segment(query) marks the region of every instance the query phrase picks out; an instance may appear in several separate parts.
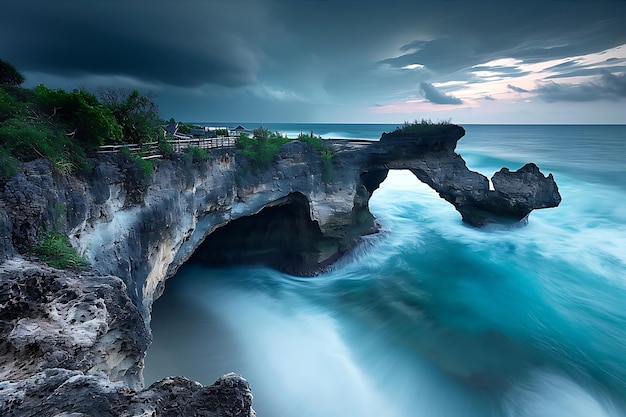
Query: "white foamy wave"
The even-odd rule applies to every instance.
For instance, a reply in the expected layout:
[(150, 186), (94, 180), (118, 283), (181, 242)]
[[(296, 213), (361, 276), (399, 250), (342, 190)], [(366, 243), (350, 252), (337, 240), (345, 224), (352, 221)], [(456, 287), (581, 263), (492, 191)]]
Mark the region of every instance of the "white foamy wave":
[(329, 132), (317, 133), (324, 138), (331, 139), (353, 139), (356, 137), (355, 136), (349, 133), (340, 131), (331, 131)]
[[(276, 308), (276, 301), (258, 293), (229, 292), (212, 303), (207, 303), (206, 307), (214, 310), (240, 341), (246, 377), (252, 385), (256, 396), (264, 399), (264, 404), (256, 410), (269, 415), (302, 415), (333, 416), (346, 415), (375, 416), (386, 415), (392, 417), (404, 415), (379, 393), (354, 359), (350, 349), (340, 337), (336, 322), (326, 314), (302, 305), (296, 313), (290, 304), (282, 300), (283, 308)], [(231, 310), (237, 310), (237, 315), (232, 315)]]
[[(524, 227), (491, 227), (477, 229), (463, 224), (459, 215), (453, 207), (438, 196), (436, 192), (421, 182), (409, 171), (390, 171), (388, 177), (370, 201), (370, 207), (388, 229), (397, 238), (411, 228), (425, 233), (429, 230), (449, 240), (469, 245), (475, 250), (489, 253), (491, 257), (509, 256), (496, 248), (515, 245), (517, 257), (523, 256), (528, 258), (539, 256), (563, 262), (577, 269), (585, 269), (594, 274), (622, 287), (626, 286), (622, 272), (626, 266), (626, 209), (614, 203), (618, 191), (614, 187), (580, 182), (564, 176), (560, 189), (564, 201), (557, 209), (535, 210)], [(414, 210), (409, 217), (405, 211), (408, 206)]]
[(567, 180), (559, 187), (564, 200), (558, 209), (544, 210), (533, 213), (529, 225), (528, 235), (544, 256), (561, 259), (571, 265), (585, 268), (598, 275), (624, 288), (626, 283), (622, 272), (626, 266), (626, 212), (621, 205), (615, 204), (616, 198), (621, 192), (613, 187)]
[(611, 401), (608, 396), (598, 391), (593, 392), (579, 385), (570, 379), (560, 375), (544, 371), (537, 371), (527, 380), (512, 388), (505, 398), (503, 407), (506, 417), (626, 417), (626, 410), (622, 409)]

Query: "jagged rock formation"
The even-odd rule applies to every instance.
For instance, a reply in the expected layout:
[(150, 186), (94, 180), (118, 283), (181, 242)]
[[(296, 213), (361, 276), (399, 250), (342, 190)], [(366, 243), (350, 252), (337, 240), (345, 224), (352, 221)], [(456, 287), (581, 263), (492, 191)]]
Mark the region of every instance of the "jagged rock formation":
[[(452, 124), (423, 136), (383, 135), (380, 142), (329, 141), (335, 155), (331, 166), (306, 143), (292, 142), (284, 146), (269, 169), (260, 171), (243, 158), (235, 158), (232, 151), (216, 151), (210, 160), (194, 162), (181, 156), (159, 162), (153, 175), (144, 179), (135, 164), (122, 155), (103, 156), (94, 161), (94, 171), (87, 179), (53, 174), (50, 164), (43, 160), (25, 164), (21, 173), (0, 186), (0, 260), (6, 260), (0, 268), (0, 359), (4, 364), (0, 381), (0, 414), (6, 415), (62, 415), (66, 413), (94, 414), (89, 399), (103, 410), (99, 415), (150, 415), (252, 415), (250, 389), (241, 377), (229, 376), (208, 388), (182, 378), (166, 379), (141, 392), (143, 359), (150, 339), (149, 326), (151, 304), (163, 292), (165, 280), (190, 258), (213, 263), (262, 262), (294, 274), (311, 275), (337, 259), (364, 235), (378, 230), (368, 207), (369, 199), (391, 169), (408, 169), (456, 207), (465, 222), (480, 226), (494, 222), (524, 221), (532, 209), (559, 205), (560, 197), (553, 176), (544, 177), (532, 163), (513, 173), (504, 169), (492, 177), (493, 191), (487, 178), (469, 170), (454, 149), (464, 130)], [(70, 273), (19, 260), (49, 230), (63, 231), (94, 268), (91, 273)]]
[(141, 366), (150, 338), (141, 314), (126, 293), (126, 287), (120, 278), (88, 272), (61, 271), (20, 259), (13, 259), (0, 265), (0, 354), (3, 360), (0, 373), (0, 402), (1, 416), (32, 417), (67, 415), (94, 416), (131, 416), (154, 415), (162, 416), (253, 417), (252, 396), (248, 383), (239, 375), (229, 374), (218, 379), (215, 384), (207, 387), (181, 377), (166, 378), (141, 391), (143, 383)]
[(513, 223), (526, 220), (532, 210), (558, 206), (562, 200), (552, 174), (545, 177), (534, 163), (529, 163), (514, 173), (505, 167), (490, 179), (494, 189), (490, 190), (488, 177), (468, 169), (463, 158), (454, 152), (457, 142), (465, 133), (462, 127), (454, 125), (445, 125), (440, 130), (421, 137), (410, 137), (384, 134), (377, 146), (377, 161), (372, 161), (391, 169), (409, 169), (422, 181), (438, 192), (441, 197), (452, 204), (461, 213), (463, 221), (474, 226), (483, 226), (493, 223)]
[(0, 265), (0, 350), (5, 355), (0, 373), (0, 381), (9, 377), (22, 378), (47, 369), (61, 367), (70, 370), (107, 371), (115, 381), (123, 381), (135, 389), (141, 385), (141, 369), (138, 362), (132, 357), (142, 357), (148, 346), (148, 334), (142, 317), (127, 295), (124, 283), (117, 277), (100, 275), (93, 272), (80, 273), (58, 270), (33, 264), (27, 261), (14, 259)]

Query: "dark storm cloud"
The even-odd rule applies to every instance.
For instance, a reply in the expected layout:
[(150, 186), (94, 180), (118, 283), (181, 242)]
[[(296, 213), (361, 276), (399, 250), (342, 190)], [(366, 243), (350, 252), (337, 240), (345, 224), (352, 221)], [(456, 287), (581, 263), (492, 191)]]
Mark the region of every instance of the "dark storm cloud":
[[(255, 114), (249, 103), (266, 102), (268, 113), (273, 109), (288, 113), (287, 101), (298, 102), (298, 115), (321, 113), (334, 106), (361, 109), (376, 103), (399, 102), (419, 98), (418, 85), (429, 102), (461, 103), (450, 90), (438, 91), (432, 83), (451, 81), (478, 83), (497, 77), (514, 79), (529, 74), (515, 65), (484, 66), (488, 62), (504, 58), (514, 58), (527, 64), (600, 52), (626, 43), (623, 23), (626, 18), (626, 1), (529, 1), (359, 0), (145, 0), (8, 0), (0, 12), (0, 57), (33, 77), (29, 82), (38, 83), (36, 77), (63, 78), (68, 83), (77, 79), (128, 79), (155, 87), (164, 100), (183, 102), (185, 97), (197, 107), (203, 99), (212, 101), (211, 109), (219, 108), (219, 100), (229, 103), (229, 109), (242, 109)], [(553, 69), (554, 74), (593, 75), (617, 64), (607, 60), (606, 64), (587, 68), (574, 63)], [(545, 84), (544, 96), (555, 97), (564, 84)]]
[[(50, 2), (24, 0), (5, 4), (0, 22), (2, 37), (0, 53), (24, 71), (52, 73), (70, 77), (84, 74), (129, 76), (150, 82), (181, 86), (195, 86), (211, 83), (234, 87), (254, 83), (256, 79), (257, 52), (239, 37), (246, 35), (246, 26), (235, 31), (226, 30), (230, 16), (237, 9), (230, 7), (223, 9), (224, 16), (208, 3), (185, 1), (178, 2), (148, 1), (121, 2), (117, 0), (105, 2), (84, 2), (65, 0)], [(244, 10), (238, 15), (244, 19), (250, 18)]]
[(513, 84), (509, 84), (508, 83), (507, 88), (515, 92), (520, 93), (529, 93), (530, 91), (523, 88), (512, 85)]
[(426, 99), (431, 102), (435, 104), (450, 104), (454, 105), (463, 104), (462, 100), (452, 96), (444, 94), (438, 90), (431, 84), (424, 82), (420, 83), (420, 89)]
[(608, 73), (596, 81), (578, 84), (564, 83), (558, 83), (550, 81), (540, 84), (534, 92), (540, 97), (548, 102), (555, 102), (559, 101), (566, 102), (587, 102), (601, 100), (616, 100), (626, 98), (626, 74), (616, 75)]

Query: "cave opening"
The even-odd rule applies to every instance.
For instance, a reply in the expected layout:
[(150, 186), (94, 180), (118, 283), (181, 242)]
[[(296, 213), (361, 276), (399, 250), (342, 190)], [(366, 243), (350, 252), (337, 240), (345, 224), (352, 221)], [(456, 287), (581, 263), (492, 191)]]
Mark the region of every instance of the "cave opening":
[[(310, 374), (326, 378), (329, 373), (339, 370), (331, 387), (336, 391), (348, 372), (341, 372), (343, 364), (334, 344), (333, 331), (323, 314), (317, 315), (318, 304), (311, 305), (299, 290), (320, 288), (316, 277), (306, 281), (287, 279), (267, 268), (236, 268), (243, 265), (268, 267), (295, 275), (310, 271), (319, 272), (318, 257), (323, 258), (323, 247), (332, 248), (328, 253), (336, 253), (338, 245), (336, 238), (324, 238), (317, 222), (311, 220), (310, 206), (305, 194), (293, 193), (270, 204), (256, 214), (234, 220), (211, 233), (173, 279), (167, 281), (167, 290), (155, 303), (152, 312), (153, 343), (145, 359), (144, 379), (149, 384), (169, 375), (183, 375), (208, 385), (226, 372), (238, 372), (252, 384), (256, 396), (254, 407), (258, 413), (269, 408), (277, 390), (275, 384), (266, 383), (268, 374), (274, 378), (292, 370), (298, 385), (320, 386)], [(421, 183), (411, 171), (380, 169), (362, 173), (360, 177), (363, 203), (382, 220), (398, 222), (395, 211), (405, 206), (396, 198), (420, 190), (445, 204), (429, 187)], [(355, 216), (363, 216), (363, 224), (368, 224), (370, 217), (357, 210)], [(341, 268), (335, 268), (329, 273), (335, 277), (340, 276)], [(387, 210), (394, 211), (391, 217), (382, 215)], [(284, 305), (293, 313), (285, 315)]]
[(292, 193), (267, 206), (256, 214), (236, 219), (217, 229), (206, 238), (195, 251), (189, 261), (213, 267), (244, 265), (252, 265), (267, 266), (289, 274), (301, 276), (312, 275), (336, 260), (339, 255), (339, 244), (335, 239), (324, 236), (317, 222), (311, 219), (309, 203), (306, 197), (300, 193)]

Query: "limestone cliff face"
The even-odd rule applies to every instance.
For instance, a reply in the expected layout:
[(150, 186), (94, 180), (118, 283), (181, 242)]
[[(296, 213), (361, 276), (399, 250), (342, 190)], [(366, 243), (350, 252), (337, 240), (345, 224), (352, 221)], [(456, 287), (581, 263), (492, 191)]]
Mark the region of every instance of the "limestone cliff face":
[[(271, 169), (257, 172), (243, 160), (239, 165), (228, 151), (217, 154), (213, 160), (190, 164), (180, 160), (160, 161), (152, 177), (142, 182), (130, 181), (135, 175), (114, 159), (100, 161), (91, 183), (83, 185), (87, 202), (82, 208), (82, 220), (68, 224), (69, 234), (74, 244), (100, 273), (121, 277), (128, 286), (129, 294), (147, 319), (153, 301), (163, 291), (163, 282), (194, 254), (207, 237), (221, 227), (260, 213), (267, 208), (289, 206), (295, 215), (293, 227), (314, 229), (307, 243), (316, 248), (302, 255), (310, 260), (301, 266), (294, 265), (290, 272), (301, 274), (311, 274), (353, 245), (360, 235), (374, 231), (373, 218), (366, 207), (370, 193), (359, 184), (358, 167), (339, 168), (332, 182), (322, 181), (322, 160), (308, 144), (294, 142), (284, 146)], [(274, 237), (296, 236), (278, 226), (270, 230)], [(235, 234), (229, 234), (242, 239), (264, 239), (268, 234)], [(232, 249), (231, 253), (246, 256), (245, 245)]]
[[(112, 276), (103, 276), (92, 271), (79, 273), (59, 270), (15, 258), (0, 265), (0, 349), (3, 365), (0, 371), (0, 381), (30, 378), (35, 374), (54, 368), (93, 373), (104, 372), (114, 381), (120, 381), (133, 388), (140, 388), (142, 379), (141, 361), (149, 344), (149, 334), (142, 317), (136, 307), (126, 295), (126, 287), (120, 278)], [(0, 397), (4, 390), (0, 386)]]
[[(369, 197), (391, 169), (408, 169), (457, 208), (466, 222), (479, 226), (494, 222), (513, 222), (523, 220), (533, 209), (559, 205), (560, 196), (553, 178), (543, 176), (535, 165), (528, 165), (516, 173), (503, 168), (492, 180), (495, 190), (490, 190), (488, 178), (467, 169), (462, 158), (454, 152), (457, 140), (465, 133), (460, 126), (450, 125), (426, 136), (390, 137), (384, 134), (380, 142), (329, 141), (335, 155), (330, 165), (306, 143), (292, 142), (284, 146), (269, 169), (257, 171), (243, 159), (237, 161), (232, 152), (218, 151), (212, 159), (193, 163), (182, 158), (160, 161), (150, 178), (142, 178), (135, 165), (122, 155), (103, 157), (96, 161), (93, 175), (86, 179), (51, 174), (51, 168), (44, 160), (26, 164), (22, 173), (11, 179), (0, 192), (0, 230), (5, 231), (0, 246), (0, 256), (8, 258), (16, 253), (24, 253), (39, 240), (42, 230), (56, 229), (68, 234), (73, 244), (88, 260), (99, 273), (120, 277), (126, 285), (129, 295), (147, 320), (152, 302), (161, 293), (164, 280), (171, 275), (200, 248), (196, 256), (208, 262), (219, 262), (220, 256), (225, 262), (254, 261), (255, 241), (272, 241), (278, 247), (296, 247), (291, 253), (269, 252), (270, 258), (288, 258), (284, 265), (277, 261), (274, 266), (296, 274), (309, 275), (331, 262), (356, 243), (359, 237), (376, 230), (375, 220), (368, 210)], [(229, 249), (217, 254), (220, 246), (210, 241), (201, 246), (214, 231), (228, 224), (231, 228)], [(254, 215), (273, 216), (272, 227), (254, 227), (237, 221)], [(279, 218), (287, 219), (286, 212), (292, 216), (290, 222), (277, 223)], [(272, 207), (283, 207), (283, 215), (277, 210), (263, 210)], [(247, 228), (245, 233), (236, 227)], [(298, 233), (289, 233), (289, 227)]]
[[(0, 411), (24, 415), (47, 415), (28, 396), (64, 395), (68, 398), (94, 395), (101, 399), (112, 416), (125, 407), (140, 416), (139, 403), (149, 404), (146, 410), (178, 410), (179, 415), (191, 415), (178, 395), (187, 395), (212, 404), (203, 415), (252, 415), (248, 386), (241, 377), (231, 376), (225, 390), (246, 406), (235, 414), (219, 401), (221, 388), (202, 387), (184, 379), (165, 380), (140, 393), (143, 358), (150, 340), (149, 327), (151, 304), (163, 292), (165, 280), (190, 258), (213, 264), (262, 262), (291, 273), (310, 276), (331, 263), (357, 242), (360, 236), (376, 231), (376, 223), (368, 208), (369, 199), (391, 169), (408, 169), (458, 209), (464, 221), (477, 225), (524, 220), (532, 209), (559, 205), (560, 199), (554, 178), (545, 176), (532, 164), (514, 173), (504, 169), (493, 177), (494, 191), (485, 176), (468, 170), (462, 158), (453, 151), (464, 130), (452, 124), (433, 135), (404, 137), (383, 137), (380, 142), (329, 141), (335, 156), (329, 164), (306, 143), (292, 142), (283, 147), (270, 168), (260, 171), (243, 158), (236, 158), (232, 150), (216, 151), (209, 160), (193, 162), (180, 156), (158, 162), (152, 175), (143, 178), (135, 164), (122, 155), (103, 156), (94, 161), (94, 172), (87, 178), (57, 175), (45, 160), (26, 163), (20, 173), (0, 186), (0, 262), (0, 315), (3, 368), (0, 385)], [(88, 259), (94, 271), (82, 274), (55, 270), (21, 259), (49, 229), (68, 234), (74, 247)], [(57, 412), (82, 412), (69, 403), (59, 407), (47, 404)], [(173, 400), (164, 402), (160, 395), (168, 396)]]
[[(142, 178), (133, 165), (120, 156), (110, 156), (97, 160), (93, 175), (87, 180), (51, 175), (51, 168), (44, 160), (26, 164), (23, 172), (7, 183), (2, 194), (0, 224), (9, 230), (2, 252), (6, 258), (19, 252), (23, 253), (36, 244), (43, 231), (55, 229), (68, 233), (73, 244), (88, 260), (99, 273), (120, 277), (126, 285), (129, 295), (147, 320), (152, 302), (161, 293), (164, 279), (174, 273), (216, 229), (243, 218), (258, 214), (265, 208), (290, 206), (298, 216), (294, 227), (305, 227), (313, 230), (309, 243), (316, 248), (306, 255), (311, 261), (299, 268), (293, 267), (293, 273), (311, 274), (352, 246), (359, 236), (375, 231), (374, 217), (369, 213), (367, 204), (372, 192), (384, 177), (377, 178), (368, 188), (364, 185), (360, 165), (352, 165), (344, 158), (337, 158), (331, 179), (327, 181), (322, 180), (323, 160), (307, 143), (293, 142), (284, 146), (272, 167), (259, 173), (243, 160), (239, 165), (227, 151), (216, 154), (212, 160), (190, 163), (179, 159), (159, 161), (151, 178)], [(278, 227), (273, 227), (273, 235), (290, 235)]]

